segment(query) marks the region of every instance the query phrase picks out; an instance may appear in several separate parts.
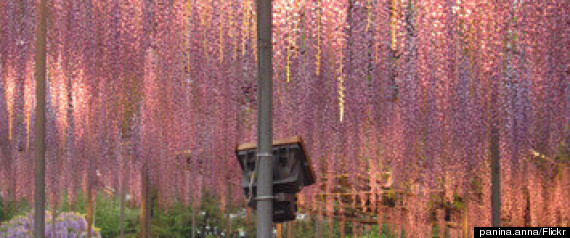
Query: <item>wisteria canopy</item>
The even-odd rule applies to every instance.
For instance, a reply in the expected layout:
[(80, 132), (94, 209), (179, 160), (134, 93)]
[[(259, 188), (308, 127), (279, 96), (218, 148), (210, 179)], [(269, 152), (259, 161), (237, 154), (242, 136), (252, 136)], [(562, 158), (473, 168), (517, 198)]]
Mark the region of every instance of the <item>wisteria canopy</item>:
[[(569, 134), (570, 114), (570, 26), (569, 0), (273, 0), (273, 117), (274, 139), (302, 135), (317, 178), (317, 184), (307, 188), (298, 196), (301, 211), (333, 219), (349, 209), (339, 205), (348, 193), (354, 207), (363, 212), (386, 213), (409, 234), (426, 237), (433, 210), (426, 209), (435, 194), (450, 203), (460, 197), (469, 211), (469, 226), (491, 226), (491, 201), (490, 136), (492, 127), (498, 128), (501, 172), (501, 201), (502, 219), (514, 225), (568, 226), (570, 222)], [(236, 144), (256, 141), (257, 50), (255, 0), (106, 0), (48, 0), (46, 111), (46, 187), (48, 204), (59, 203), (64, 194), (72, 198), (89, 187), (127, 192), (136, 204), (141, 201), (142, 168), (148, 164), (151, 184), (158, 192), (160, 206), (167, 208), (175, 202), (196, 203), (205, 191), (217, 196), (223, 204), (245, 204), (240, 184), (241, 172), (235, 156)], [(37, 0), (0, 0), (0, 198), (33, 201), (35, 92), (34, 67)], [(382, 208), (386, 188), (406, 192), (400, 208)], [(178, 155), (189, 152), (190, 164)], [(344, 194), (336, 188), (343, 184)]]

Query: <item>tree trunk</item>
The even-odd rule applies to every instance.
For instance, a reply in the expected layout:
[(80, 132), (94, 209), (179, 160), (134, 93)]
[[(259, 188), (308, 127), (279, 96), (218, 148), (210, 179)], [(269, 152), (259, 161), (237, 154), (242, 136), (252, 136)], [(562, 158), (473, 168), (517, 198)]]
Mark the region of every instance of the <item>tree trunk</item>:
[(328, 229), (328, 234), (331, 235), (333, 234), (333, 232), (334, 218), (332, 217), (329, 218)]
[[(469, 215), (469, 198), (466, 198), (464, 204), (462, 214), (462, 219), (463, 237), (465, 238), (469, 238)], [(468, 194), (467, 194), (464, 196), (468, 196)]]
[(87, 196), (87, 238), (91, 238), (92, 236), (93, 213), (93, 209), (92, 188), (91, 181), (88, 181)]
[(283, 238), (282, 234), (283, 232), (282, 224), (284, 223), (277, 223), (276, 226), (276, 237), (279, 238)]
[[(145, 156), (144, 164), (141, 172), (142, 188), (142, 194), (140, 216), (140, 220), (141, 238), (150, 238), (150, 221), (149, 217), (150, 213), (150, 191), (149, 170), (150, 164), (148, 156)], [(149, 33), (142, 40), (143, 48), (142, 46), (142, 51), (145, 61), (149, 56), (152, 60), (154, 57), (154, 50), (152, 47), (153, 37), (155, 33), (154, 18), (154, 1), (150, 0), (146, 0), (143, 4), (143, 30)], [(144, 70), (145, 71), (147, 70), (146, 66)]]
[(126, 127), (123, 129), (124, 133), (122, 136), (121, 154), (121, 158), (120, 165), (122, 169), (120, 180), (121, 180), (120, 194), (120, 225), (120, 237), (123, 238), (124, 236), (124, 231), (125, 209), (125, 201), (127, 192), (127, 182), (126, 178), (128, 175), (126, 171), (128, 164), (131, 160), (131, 120), (129, 119), (124, 120), (129, 122), (122, 126)]
[(357, 222), (353, 222), (352, 233), (353, 233), (353, 237), (358, 237), (360, 232), (359, 231), (359, 226), (358, 228), (359, 224)]
[(87, 112), (86, 122), (87, 120), (87, 133), (86, 148), (88, 160), (87, 179), (86, 184), (87, 182), (87, 196), (86, 194), (87, 204), (87, 238), (92, 238), (93, 211), (93, 193), (94, 187), (93, 189), (95, 169), (94, 158), (92, 158), (94, 150), (92, 146), (94, 142), (93, 137), (93, 124), (98, 120), (94, 119), (95, 114), (95, 110), (92, 109)]
[(125, 208), (125, 188), (126, 190), (125, 182), (123, 178), (120, 179), (124, 182), (122, 182), (120, 194), (120, 225), (120, 238), (123, 238), (124, 236), (124, 222), (125, 216), (124, 212)]
[(52, 232), (51, 236), (55, 238), (56, 236), (56, 229), (55, 229), (57, 214), (56, 208), (56, 204), (54, 201), (52, 211)]
[(34, 206), (35, 211), (34, 218), (34, 237), (39, 238), (45, 237), (44, 229), (45, 231), (45, 90), (46, 68), (46, 51), (47, 5), (46, 0), (41, 0), (39, 8), (39, 23), (37, 28), (36, 43), (35, 73), (36, 81), (36, 114), (35, 163), (35, 195)]
[(141, 238), (150, 238), (150, 195), (150, 191), (148, 169), (149, 166), (148, 163), (144, 165), (141, 178), (142, 180), (142, 197), (141, 201), (140, 220)]
[(96, 191), (93, 199), (93, 213), (92, 217), (93, 221), (92, 223), (93, 225), (91, 226), (96, 227), (96, 219), (97, 203), (97, 193)]
[[(66, 72), (66, 89), (67, 93), (68, 103), (66, 111), (67, 115), (67, 120), (65, 140), (64, 147), (64, 155), (66, 162), (65, 161), (64, 173), (69, 174), (74, 174), (71, 166), (73, 158), (73, 151), (74, 136), (73, 138), (75, 127), (74, 128), (73, 103), (73, 88), (72, 77), (69, 69)], [(73, 179), (70, 188), (67, 193), (68, 200), (67, 207), (68, 210), (71, 210), (72, 199), (70, 199), (70, 195), (71, 191), (75, 192), (77, 184)], [(71, 64), (69, 59), (66, 59), (66, 64), (69, 68)]]
[(490, 146), (491, 168), (491, 181), (492, 185), (491, 190), (491, 204), (492, 226), (495, 227), (500, 227), (500, 212), (501, 207), (500, 186), (500, 157), (499, 144), (500, 140), (499, 135), (499, 126), (498, 97), (498, 82), (492, 82), (491, 103), (491, 113)]
[(340, 223), (340, 238), (345, 238), (345, 217), (343, 214), (342, 219)]
[(382, 234), (383, 224), (382, 226), (383, 221), (382, 216), (383, 216), (382, 212), (381, 207), (378, 207), (377, 218), (378, 235), (380, 237)]
[(523, 181), (522, 190), (524, 201), (524, 219), (523, 217), (524, 223), (522, 224), (526, 227), (528, 227), (532, 225), (531, 218), (531, 205), (529, 189), (528, 180), (527, 173), (528, 175), (527, 168), (527, 162), (523, 162), (523, 170), (522, 175)]
[[(228, 182), (231, 180), (228, 180), (227, 187), (227, 199), (225, 211), (226, 211), (226, 237), (231, 237), (231, 223), (230, 212), (231, 196), (231, 184)], [(226, 160), (227, 162), (227, 157)]]
[[(192, 205), (192, 225), (191, 238), (195, 238), (196, 236), (196, 222), (195, 218), (196, 214), (196, 206)], [(193, 202), (192, 203), (193, 205)], [(247, 219), (246, 220), (247, 222)]]
[(315, 222), (315, 237), (318, 238), (320, 237), (320, 231), (319, 227), (320, 223), (320, 218), (318, 217), (316, 217)]
[[(15, 173), (12, 168), (13, 158), (11, 136), (11, 124), (6, 131), (0, 131), (0, 153), (2, 153), (2, 159), (0, 165), (3, 165), (3, 171), (8, 178), (13, 178)], [(8, 108), (7, 101), (6, 99), (8, 99), (5, 95), (7, 86), (4, 85), (0, 79), (0, 114), (0, 120), (6, 120), (10, 125), (11, 117), (11, 113)], [(16, 180), (14, 179), (8, 181), (4, 190), (0, 190), (0, 193), (5, 192), (3, 199), (4, 205), (7, 205), (7, 202), (14, 200), (12, 194), (14, 194), (15, 196)], [(2, 60), (2, 55), (0, 52), (0, 78), (4, 77), (5, 74), (3, 70), (5, 66)], [(4, 206), (5, 211), (7, 211), (8, 207)]]
[(286, 237), (289, 238), (293, 238), (293, 230), (294, 224), (297, 222), (295, 221), (291, 221), (286, 224)]
[(296, 233), (299, 234), (306, 229), (306, 226), (308, 222), (305, 221), (301, 222), (301, 223), (297, 225)]

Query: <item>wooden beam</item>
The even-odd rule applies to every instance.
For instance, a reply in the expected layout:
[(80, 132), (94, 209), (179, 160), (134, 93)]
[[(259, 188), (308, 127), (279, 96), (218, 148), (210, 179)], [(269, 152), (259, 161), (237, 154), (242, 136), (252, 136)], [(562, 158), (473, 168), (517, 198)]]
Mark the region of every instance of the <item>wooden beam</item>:
[[(290, 137), (290, 138), (275, 140), (273, 142), (273, 146), (277, 146), (281, 145), (292, 144), (302, 143), (302, 140), (300, 136), (299, 136)], [(252, 142), (250, 143), (245, 143), (237, 146), (236, 150), (239, 151), (248, 150), (257, 149), (257, 144), (256, 142)]]
[(383, 190), (375, 192), (370, 191), (366, 191), (362, 192), (363, 191), (357, 192), (344, 192), (336, 193), (334, 192), (330, 193), (326, 192), (322, 193), (318, 193), (317, 196), (357, 196), (363, 194), (376, 194), (401, 193), (405, 195), (413, 196), (417, 195), (416, 194), (403, 190)]

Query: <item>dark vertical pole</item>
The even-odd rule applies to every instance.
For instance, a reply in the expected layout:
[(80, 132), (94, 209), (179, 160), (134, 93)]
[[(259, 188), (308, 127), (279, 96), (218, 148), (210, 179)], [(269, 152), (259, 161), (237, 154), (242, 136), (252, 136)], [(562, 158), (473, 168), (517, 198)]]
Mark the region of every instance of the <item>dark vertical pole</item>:
[(345, 230), (345, 217), (343, 213), (342, 216), (340, 224), (340, 238), (345, 238), (346, 233)]
[(152, 186), (151, 185), (150, 176), (149, 178), (150, 168), (149, 161), (145, 162), (147, 163), (145, 170), (145, 178), (144, 176), (145, 182), (145, 204), (146, 202), (145, 211), (145, 232), (144, 236), (145, 238), (149, 238), (151, 237), (151, 233), (150, 220), (152, 202), (151, 199), (152, 194), (151, 191)]
[[(87, 221), (86, 230), (86, 238), (92, 238), (93, 211), (93, 194), (94, 172), (94, 166), (93, 159), (89, 159), (88, 163), (87, 178), (87, 192), (86, 198), (87, 200), (87, 206), (86, 223)], [(87, 119), (86, 117), (87, 126), (87, 130), (86, 149), (88, 156), (92, 156), (94, 151), (92, 146), (93, 142), (93, 132), (92, 127), (96, 120), (94, 118), (95, 111), (92, 107), (87, 113)], [(89, 100), (93, 105), (94, 98), (97, 93), (94, 93), (93, 97)]]
[(87, 219), (86, 217), (87, 225), (87, 238), (91, 238), (92, 237), (93, 213), (93, 197), (92, 199), (93, 194), (92, 181), (91, 182), (89, 178), (88, 180), (87, 191)]
[(150, 191), (149, 168), (149, 163), (148, 159), (144, 159), (146, 160), (141, 172), (142, 188), (141, 210), (140, 211), (140, 220), (141, 238), (150, 238), (150, 208), (151, 204), (150, 197)]
[[(192, 206), (192, 227), (191, 238), (195, 238), (196, 236), (196, 224), (195, 217), (197, 206), (193, 205)], [(194, 203), (192, 200), (192, 204)]]
[[(122, 180), (121, 185), (121, 191), (119, 192), (120, 196), (120, 223), (119, 225), (120, 229), (119, 236), (120, 238), (124, 238), (124, 227), (125, 213), (124, 215), (125, 207), (125, 188), (126, 190), (124, 175), (122, 175), (120, 179)], [(124, 166), (123, 162), (122, 165), (120, 166)]]
[(498, 106), (498, 82), (492, 82), (491, 103), (491, 117), (490, 140), (491, 173), (492, 178), (491, 179), (491, 204), (492, 226), (495, 227), (500, 227), (500, 212), (501, 207), (500, 186), (500, 155), (499, 144), (500, 140), (499, 135), (499, 114), (497, 104)]
[(259, 163), (258, 167), (257, 192), (257, 238), (267, 238), (271, 237), (272, 227), (272, 198), (273, 194), (272, 187), (273, 178), (272, 163), (272, 70), (272, 4), (271, 0), (257, 0), (257, 24), (258, 58), (258, 155), (257, 153)]
[[(142, 193), (140, 216), (140, 220), (141, 238), (149, 238), (151, 233), (150, 228), (150, 211), (151, 206), (150, 193), (151, 186), (149, 176), (150, 166), (150, 160), (148, 156), (145, 156), (143, 166), (141, 171)], [(151, 61), (155, 59), (155, 52), (153, 46), (154, 32), (155, 28), (154, 15), (154, 7), (155, 1), (151, 0), (146, 0), (143, 4), (143, 29), (149, 33), (143, 40), (144, 47), (143, 48), (144, 60), (150, 57)], [(147, 70), (153, 70), (155, 69), (144, 67), (143, 72)]]
[[(228, 193), (227, 200), (226, 204), (227, 204), (225, 209), (226, 211), (226, 222), (227, 220), (226, 227), (226, 237), (230, 237), (231, 238), (231, 219), (230, 215), (231, 197), (231, 185), (228, 181), (227, 186), (227, 189)], [(230, 181), (229, 179), (227, 180)]]
[(52, 205), (53, 206), (52, 211), (52, 234), (51, 232), (52, 237), (56, 237), (56, 231), (55, 226), (56, 228), (57, 214), (57, 207), (55, 200)]
[(462, 216), (462, 220), (463, 236), (461, 237), (468, 238), (470, 237), (469, 230), (470, 232), (469, 219), (469, 198), (466, 196), (469, 196), (469, 194), (465, 194), (466, 198), (465, 198), (463, 207)]
[[(319, 224), (320, 226), (320, 217), (316, 217), (315, 220), (315, 237), (318, 238), (320, 237)], [(319, 208), (320, 210), (320, 205)]]
[[(131, 161), (130, 150), (131, 152), (130, 133), (130, 123), (125, 124), (127, 125), (123, 125), (124, 129), (122, 130), (126, 133), (123, 133), (122, 138), (120, 163), (122, 168), (124, 169), (129, 161)], [(127, 186), (126, 179), (126, 174), (123, 169), (120, 179), (121, 179), (120, 192), (119, 191), (120, 197), (120, 233), (119, 237), (124, 238), (124, 232), (125, 210), (125, 198)], [(130, 122), (130, 118), (126, 120)]]
[(45, 229), (45, 171), (45, 89), (46, 67), (46, 25), (47, 11), (46, 0), (41, 0), (39, 10), (39, 23), (37, 29), (35, 65), (36, 89), (36, 117), (35, 122), (36, 126), (35, 151), (35, 194), (34, 207), (35, 211), (34, 218), (34, 237), (39, 238), (45, 237), (44, 231)]

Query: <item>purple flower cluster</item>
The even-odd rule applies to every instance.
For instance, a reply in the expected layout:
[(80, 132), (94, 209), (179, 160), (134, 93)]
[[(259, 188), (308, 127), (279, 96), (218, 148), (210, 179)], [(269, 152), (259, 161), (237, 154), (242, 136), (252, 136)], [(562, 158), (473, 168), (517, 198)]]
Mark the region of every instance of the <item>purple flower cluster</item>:
[[(45, 236), (53, 238), (67, 238), (86, 237), (86, 226), (87, 224), (83, 214), (71, 212), (59, 213), (54, 223), (52, 219), (52, 214), (48, 211), (46, 215)], [(16, 217), (0, 226), (0, 238), (18, 238), (33, 237), (33, 212), (30, 212), (25, 215)], [(92, 237), (97, 238), (101, 237), (99, 230), (100, 229), (94, 228), (92, 232)]]

